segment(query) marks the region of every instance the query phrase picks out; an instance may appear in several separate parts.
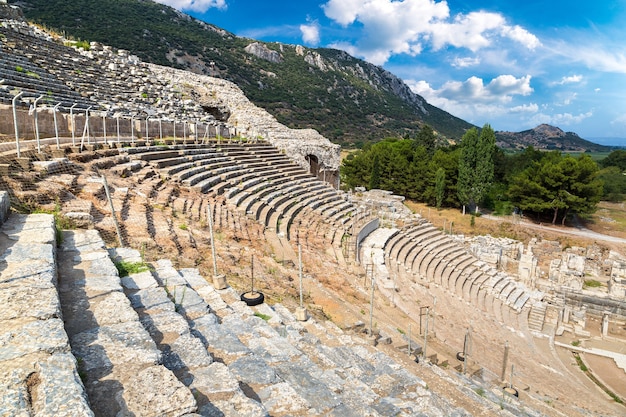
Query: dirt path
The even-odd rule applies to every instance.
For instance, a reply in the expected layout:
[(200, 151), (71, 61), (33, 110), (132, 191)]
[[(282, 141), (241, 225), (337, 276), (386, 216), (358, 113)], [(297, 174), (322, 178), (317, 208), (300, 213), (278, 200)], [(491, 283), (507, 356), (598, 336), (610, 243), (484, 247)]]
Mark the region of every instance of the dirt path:
[[(566, 234), (576, 236), (587, 239), (605, 241), (605, 242), (626, 244), (626, 239), (621, 238), (598, 233), (586, 228), (580, 226), (576, 228), (566, 227), (546, 226), (542, 224), (537, 224), (527, 221), (522, 220), (519, 225), (525, 228), (531, 228), (537, 230), (554, 233)], [(500, 217), (489, 215), (483, 215), (482, 218), (498, 222), (509, 221)]]

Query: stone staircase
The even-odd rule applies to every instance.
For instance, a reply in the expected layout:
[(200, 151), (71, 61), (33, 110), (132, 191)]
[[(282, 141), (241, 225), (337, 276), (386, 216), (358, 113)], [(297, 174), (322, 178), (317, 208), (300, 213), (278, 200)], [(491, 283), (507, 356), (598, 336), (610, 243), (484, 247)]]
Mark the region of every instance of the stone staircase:
[(528, 326), (529, 330), (540, 333), (542, 332), (544, 325), (547, 308), (547, 304), (542, 302), (535, 302), (531, 307), (529, 312), (528, 321)]

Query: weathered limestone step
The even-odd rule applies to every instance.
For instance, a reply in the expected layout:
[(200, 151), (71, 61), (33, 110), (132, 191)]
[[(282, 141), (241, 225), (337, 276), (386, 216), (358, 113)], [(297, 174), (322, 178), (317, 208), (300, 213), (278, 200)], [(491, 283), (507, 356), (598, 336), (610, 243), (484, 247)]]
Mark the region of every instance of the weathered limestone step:
[(196, 410), (197, 406), (191, 391), (178, 380), (171, 371), (160, 364), (162, 356), (123, 292), (117, 270), (110, 258), (97, 231), (93, 230), (63, 231), (63, 240), (59, 255), (59, 268), (60, 274), (59, 287), (65, 323), (73, 353), (77, 357), (92, 408), (97, 416), (137, 415), (162, 415), (181, 416)]
[[(63, 326), (61, 307), (55, 286), (57, 282), (55, 229), (53, 216), (45, 214), (23, 215), (14, 214), (5, 222), (0, 230), (0, 302), (3, 307), (0, 311), (0, 385), (3, 391), (0, 407), (0, 415), (13, 416), (29, 415), (56, 416), (93, 416), (81, 381), (78, 374), (75, 358), (71, 355), (69, 341)], [(1, 194), (0, 199), (8, 198), (5, 192)]]
[[(235, 416), (238, 409), (243, 415), (256, 416), (267, 416), (266, 412), (262, 405), (244, 394), (234, 374), (222, 363), (214, 361), (205, 346), (227, 346), (232, 341), (236, 342), (230, 333), (220, 334), (215, 344), (208, 329), (215, 325), (219, 326), (217, 316), (212, 312), (208, 305), (191, 286), (187, 286), (187, 280), (174, 268), (170, 260), (159, 260), (153, 264), (155, 270), (130, 275), (122, 281), (133, 306), (138, 310), (141, 322), (155, 341), (163, 354), (163, 363), (168, 369), (172, 370), (182, 383), (190, 388), (198, 403), (198, 414), (209, 416), (218, 415)], [(203, 280), (195, 270), (186, 270), (190, 281), (198, 281), (196, 286), (202, 287)], [(139, 254), (126, 251), (113, 251), (117, 257), (121, 254), (135, 260)], [(248, 353), (247, 349), (243, 346), (243, 352)]]
[(543, 329), (547, 307), (545, 303), (540, 302), (536, 302), (531, 306), (528, 317), (528, 328), (532, 331), (541, 332)]

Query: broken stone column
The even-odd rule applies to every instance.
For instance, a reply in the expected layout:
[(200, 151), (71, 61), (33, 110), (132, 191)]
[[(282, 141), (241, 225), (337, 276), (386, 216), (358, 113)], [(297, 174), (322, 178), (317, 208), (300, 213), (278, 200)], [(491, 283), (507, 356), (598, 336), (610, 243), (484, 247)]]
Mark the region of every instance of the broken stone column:
[(536, 279), (538, 259), (534, 256), (530, 250), (528, 250), (521, 255), (518, 268), (518, 274), (522, 282), (532, 287)]

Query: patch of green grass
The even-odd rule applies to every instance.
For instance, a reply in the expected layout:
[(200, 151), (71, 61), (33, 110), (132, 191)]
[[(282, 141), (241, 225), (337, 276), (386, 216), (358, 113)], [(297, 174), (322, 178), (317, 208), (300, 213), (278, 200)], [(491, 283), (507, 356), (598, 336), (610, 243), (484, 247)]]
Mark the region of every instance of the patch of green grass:
[(186, 231), (188, 230), (188, 226), (184, 223), (182, 224), (180, 224), (179, 227), (181, 230)]
[(144, 272), (150, 270), (150, 267), (144, 262), (137, 262), (119, 261), (114, 263), (118, 271), (120, 277), (124, 277), (135, 273)]
[(405, 333), (402, 329), (398, 328), (397, 327), (397, 331), (401, 334), (404, 335)]
[(477, 393), (476, 394), (484, 398), (485, 392), (484, 388), (480, 387), (478, 387), (473, 390)]
[(581, 370), (581, 371), (585, 372), (585, 373), (589, 371), (588, 367), (586, 366), (578, 354), (575, 353), (574, 356), (577, 363), (577, 364)]
[(255, 316), (260, 318), (266, 321), (267, 321), (272, 317), (270, 316), (262, 313), (256, 312), (255, 311), (254, 316)]
[(590, 279), (589, 280), (585, 280), (583, 284), (583, 288), (597, 288), (602, 286), (602, 283), (596, 280)]
[(581, 343), (580, 340), (575, 340), (574, 342), (573, 340), (571, 344), (573, 344), (571, 345), (576, 347), (580, 346)]

